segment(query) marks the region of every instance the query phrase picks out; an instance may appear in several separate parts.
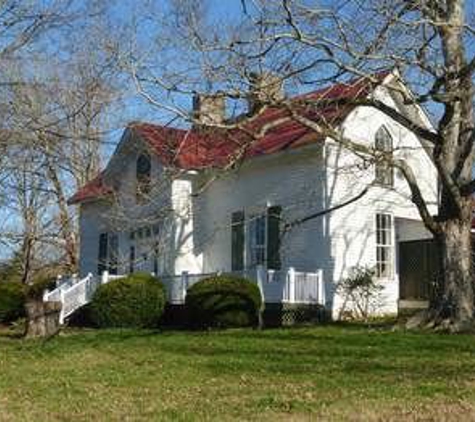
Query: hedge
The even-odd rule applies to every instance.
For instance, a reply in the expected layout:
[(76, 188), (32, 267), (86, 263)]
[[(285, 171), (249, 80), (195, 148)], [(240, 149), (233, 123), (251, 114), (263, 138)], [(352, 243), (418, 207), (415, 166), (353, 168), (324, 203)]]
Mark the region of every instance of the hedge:
[(0, 282), (0, 322), (5, 323), (12, 322), (25, 315), (24, 303), (25, 301), (24, 286), (18, 282)]
[(232, 327), (255, 326), (259, 324), (261, 304), (262, 301), (260, 291), (257, 285), (244, 278), (232, 275), (222, 275), (206, 278), (193, 285), (187, 292), (185, 304), (190, 326), (197, 328), (216, 327)]
[(156, 278), (148, 274), (136, 273), (124, 278), (118, 279), (110, 282), (104, 285), (99, 286), (88, 308), (91, 320), (94, 325), (98, 327), (119, 327), (152, 328), (157, 326), (163, 313), (165, 304), (165, 290), (163, 284)]

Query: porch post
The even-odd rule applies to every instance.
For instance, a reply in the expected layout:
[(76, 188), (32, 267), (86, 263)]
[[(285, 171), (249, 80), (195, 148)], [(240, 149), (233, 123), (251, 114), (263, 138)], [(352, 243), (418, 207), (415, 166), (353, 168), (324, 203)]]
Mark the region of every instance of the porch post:
[(180, 299), (181, 303), (185, 303), (186, 294), (188, 286), (189, 279), (189, 275), (188, 271), (182, 271), (181, 278), (181, 290)]
[(61, 288), (60, 293), (61, 309), (59, 317), (59, 324), (62, 325), (63, 325), (64, 321), (64, 314), (65, 296), (64, 289), (62, 289)]
[(288, 299), (289, 303), (295, 303), (295, 268), (293, 267), (289, 267), (287, 275), (288, 285)]
[(262, 301), (263, 303), (265, 302), (264, 289), (264, 282), (267, 278), (267, 269), (262, 265), (258, 265), (256, 269), (256, 272), (257, 284), (261, 294)]
[(323, 277), (323, 272), (322, 268), (317, 270), (318, 278), (318, 304), (325, 306), (326, 304), (326, 296), (325, 285)]
[(106, 270), (104, 271), (103, 272), (101, 278), (101, 284), (106, 284), (108, 281), (109, 276), (109, 272)]
[(87, 300), (88, 301), (92, 300), (91, 294), (93, 278), (93, 274), (90, 272), (88, 272), (86, 279), (87, 277), (85, 292), (85, 297)]

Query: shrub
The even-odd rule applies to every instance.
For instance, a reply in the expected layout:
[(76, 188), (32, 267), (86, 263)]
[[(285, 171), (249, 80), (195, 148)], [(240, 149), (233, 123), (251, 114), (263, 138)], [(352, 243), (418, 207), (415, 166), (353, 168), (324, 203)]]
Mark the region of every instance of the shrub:
[(22, 259), (20, 253), (15, 253), (13, 257), (5, 262), (0, 263), (0, 283), (5, 282), (16, 282), (21, 283), (22, 275)]
[(25, 315), (24, 305), (25, 299), (24, 289), (22, 284), (17, 282), (0, 282), (0, 322), (8, 323), (17, 320)]
[(32, 284), (26, 286), (25, 292), (27, 299), (41, 300), (43, 296), (45, 290), (51, 290), (56, 287), (56, 283), (54, 278), (50, 276), (41, 276), (34, 279)]
[(67, 319), (67, 323), (69, 327), (83, 327), (96, 328), (97, 324), (93, 320), (91, 308), (93, 307), (91, 302), (84, 305), (73, 312)]
[(185, 303), (190, 325), (196, 327), (231, 327), (256, 326), (259, 322), (262, 299), (258, 286), (244, 278), (231, 275), (222, 275), (207, 278), (197, 283), (188, 289)]
[(90, 316), (93, 323), (99, 327), (124, 327), (151, 328), (157, 326), (164, 310), (165, 300), (165, 290), (163, 284), (157, 279), (150, 275), (137, 273), (124, 278), (112, 281), (107, 284), (99, 286), (89, 307)]
[(352, 318), (367, 320), (372, 313), (377, 313), (378, 309), (381, 305), (381, 301), (380, 294), (383, 287), (375, 281), (375, 269), (364, 267), (354, 267), (349, 277), (342, 280), (337, 287), (338, 291), (343, 293), (344, 300), (339, 315), (340, 320), (346, 315)]

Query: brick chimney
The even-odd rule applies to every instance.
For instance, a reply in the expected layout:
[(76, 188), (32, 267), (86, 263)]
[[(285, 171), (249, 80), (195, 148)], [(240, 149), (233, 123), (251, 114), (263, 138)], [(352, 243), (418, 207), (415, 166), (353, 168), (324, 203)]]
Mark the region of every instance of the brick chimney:
[(282, 79), (276, 75), (269, 72), (261, 73), (256, 73), (254, 72), (249, 75), (249, 80), (250, 88), (248, 96), (248, 114), (254, 114), (263, 105), (284, 99), (283, 83)]
[(210, 125), (223, 123), (225, 119), (225, 98), (223, 94), (218, 93), (216, 94), (196, 94), (193, 99), (193, 114), (195, 119), (199, 121), (199, 125)]

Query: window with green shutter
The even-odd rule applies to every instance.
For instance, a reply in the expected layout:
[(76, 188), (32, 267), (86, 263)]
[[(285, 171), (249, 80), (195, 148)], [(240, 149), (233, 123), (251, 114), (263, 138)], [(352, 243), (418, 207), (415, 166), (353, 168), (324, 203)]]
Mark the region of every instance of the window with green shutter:
[(239, 211), (232, 214), (232, 225), (231, 229), (232, 237), (232, 271), (240, 271), (244, 269), (244, 256), (245, 238), (244, 215), (244, 211)]
[(280, 226), (282, 210), (281, 206), (273, 206), (268, 208), (267, 213), (267, 269), (281, 270), (281, 264), (280, 249), (281, 245), (280, 239), (281, 235), (280, 230)]

